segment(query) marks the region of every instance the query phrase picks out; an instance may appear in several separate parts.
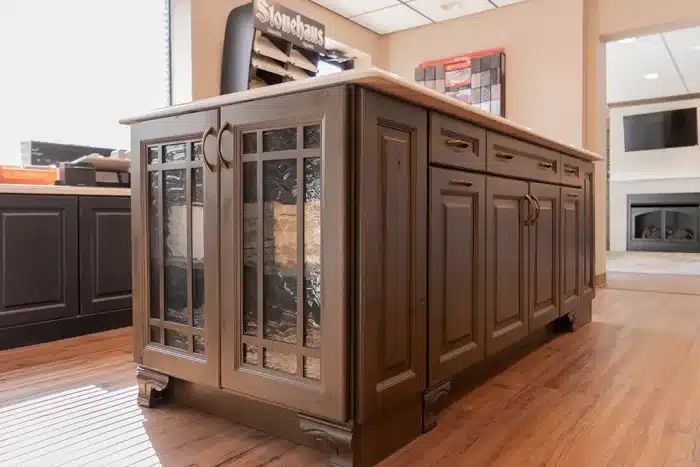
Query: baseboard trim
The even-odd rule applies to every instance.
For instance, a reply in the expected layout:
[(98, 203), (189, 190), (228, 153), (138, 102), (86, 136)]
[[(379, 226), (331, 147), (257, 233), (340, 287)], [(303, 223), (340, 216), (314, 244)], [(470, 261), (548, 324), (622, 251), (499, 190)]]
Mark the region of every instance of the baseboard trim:
[(599, 288), (604, 287), (607, 285), (607, 280), (606, 273), (601, 273), (603, 274), (595, 275), (594, 278), (594, 284), (595, 288)]

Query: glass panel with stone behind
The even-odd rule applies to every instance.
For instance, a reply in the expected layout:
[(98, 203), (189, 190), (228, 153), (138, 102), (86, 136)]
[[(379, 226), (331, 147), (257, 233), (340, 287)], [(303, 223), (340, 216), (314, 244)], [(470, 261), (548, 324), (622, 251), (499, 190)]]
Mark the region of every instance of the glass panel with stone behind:
[(243, 348), (244, 362), (253, 365), (257, 365), (259, 356), (258, 355), (258, 346), (244, 343)]
[(192, 204), (191, 209), (191, 214), (192, 224), (191, 228), (192, 242), (192, 299), (193, 327), (198, 328), (204, 328), (205, 324), (205, 304), (204, 249), (204, 173), (202, 168), (192, 169), (191, 186), (192, 191), (191, 200)]
[(166, 145), (164, 149), (164, 163), (186, 161), (186, 144), (182, 143)]
[(150, 298), (149, 302), (150, 312), (150, 317), (160, 319), (160, 275), (162, 264), (162, 256), (159, 207), (159, 199), (161, 195), (160, 178), (160, 172), (149, 172), (149, 209), (148, 207), (149, 219), (148, 225), (149, 233), (149, 253), (150, 257), (149, 278), (150, 285), (149, 290)]
[(640, 208), (633, 208), (632, 213), (631, 213), (634, 220), (634, 238), (641, 239), (651, 239), (662, 240), (662, 213), (661, 209), (649, 211), (648, 209)]
[(296, 374), (297, 370), (297, 359), (296, 354), (280, 352), (268, 348), (264, 348), (263, 365), (266, 368), (290, 374)]
[(168, 170), (163, 172), (164, 180), (164, 198), (163, 202), (165, 255), (165, 320), (186, 325), (189, 321), (188, 313), (187, 260), (187, 214), (186, 191), (186, 170)]
[(304, 149), (320, 148), (320, 135), (321, 137), (320, 125), (312, 125), (310, 126), (305, 126), (303, 130), (303, 145)]
[(297, 150), (297, 129), (295, 128), (288, 128), (263, 131), (263, 152), (267, 152), (287, 150)]
[(258, 302), (257, 298), (258, 288), (257, 274), (258, 270), (258, 233), (257, 229), (258, 213), (257, 190), (257, 163), (253, 162), (243, 163), (243, 191), (244, 211), (243, 271), (243, 326), (244, 334), (253, 336), (257, 336), (258, 312)]
[(304, 163), (304, 295), (303, 299), (304, 319), (304, 346), (314, 348), (320, 348), (321, 338), (321, 158), (305, 158)]
[(193, 352), (197, 354), (204, 354), (205, 352), (205, 340), (204, 336), (196, 335), (197, 334), (193, 335)]
[(297, 260), (297, 161), (293, 159), (263, 161), (263, 185), (264, 217), (263, 222), (264, 248), (264, 281), (263, 285), (264, 331), (264, 338), (293, 344), (297, 343), (297, 295), (296, 290), (297, 276), (296, 272)]
[(188, 336), (178, 331), (173, 330), (165, 328), (165, 345), (186, 351), (188, 350)]

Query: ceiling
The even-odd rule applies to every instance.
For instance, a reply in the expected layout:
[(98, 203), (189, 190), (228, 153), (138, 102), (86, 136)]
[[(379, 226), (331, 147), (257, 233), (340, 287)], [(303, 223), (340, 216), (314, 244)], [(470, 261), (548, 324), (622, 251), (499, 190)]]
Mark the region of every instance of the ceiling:
[(435, 23), (505, 6), (522, 1), (523, 0), (311, 0), (316, 3), (379, 34), (387, 34), (411, 28)]
[(700, 93), (700, 26), (666, 33), (625, 39), (606, 43), (606, 90), (608, 103), (623, 102)]

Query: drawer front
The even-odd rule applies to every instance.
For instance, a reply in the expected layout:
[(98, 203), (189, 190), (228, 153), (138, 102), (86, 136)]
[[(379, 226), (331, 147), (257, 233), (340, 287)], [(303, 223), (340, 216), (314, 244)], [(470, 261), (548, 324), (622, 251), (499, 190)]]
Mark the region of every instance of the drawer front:
[(487, 171), (494, 174), (504, 175), (538, 181), (542, 181), (554, 183), (560, 183), (561, 158), (559, 154), (553, 151), (527, 143), (493, 132), (488, 132), (487, 139)]
[(432, 111), (430, 117), (430, 163), (457, 168), (480, 170), (486, 170), (486, 130), (459, 120), (454, 119)]
[(562, 166), (561, 177), (561, 183), (570, 186), (580, 187), (583, 186), (584, 175), (584, 167), (591, 163), (580, 160), (570, 156), (565, 155), (561, 155), (561, 162)]

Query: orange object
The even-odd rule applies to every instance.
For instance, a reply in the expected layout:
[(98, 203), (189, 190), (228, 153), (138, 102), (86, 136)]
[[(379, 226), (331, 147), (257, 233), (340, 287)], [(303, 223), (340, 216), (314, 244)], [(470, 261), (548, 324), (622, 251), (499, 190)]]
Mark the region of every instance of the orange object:
[(14, 184), (51, 185), (55, 184), (57, 174), (56, 173), (56, 167), (38, 168), (36, 167), (28, 168), (13, 166), (0, 166), (0, 183)]

